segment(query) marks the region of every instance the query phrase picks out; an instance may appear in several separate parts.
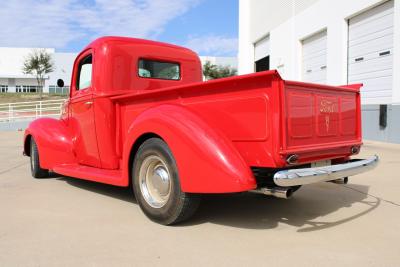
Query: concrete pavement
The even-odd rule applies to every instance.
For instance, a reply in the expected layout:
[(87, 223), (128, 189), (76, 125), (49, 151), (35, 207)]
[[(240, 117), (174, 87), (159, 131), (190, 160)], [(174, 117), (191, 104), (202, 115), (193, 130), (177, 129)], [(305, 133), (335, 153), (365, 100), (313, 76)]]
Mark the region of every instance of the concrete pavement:
[(302, 187), (290, 200), (277, 199), (246, 193), (242, 194), (207, 196), (193, 219), (182, 225), (171, 227), (162, 226), (149, 221), (140, 210), (129, 190), (65, 177), (55, 177), (47, 179), (33, 179), (30, 174), (28, 158), (22, 156), (22, 132), (0, 132), (0, 266), (217, 266), (400, 266), (400, 145), (366, 142), (361, 156), (380, 154), (381, 164), (371, 172), (350, 178), (349, 185), (325, 183)]

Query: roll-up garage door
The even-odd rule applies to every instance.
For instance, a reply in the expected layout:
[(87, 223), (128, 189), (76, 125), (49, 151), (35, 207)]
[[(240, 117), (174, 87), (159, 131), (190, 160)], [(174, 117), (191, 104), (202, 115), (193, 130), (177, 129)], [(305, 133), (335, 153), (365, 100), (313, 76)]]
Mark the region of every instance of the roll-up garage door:
[(255, 66), (255, 70), (256, 72), (268, 70), (270, 69), (270, 40), (269, 36), (267, 36), (254, 44), (254, 48)]
[(394, 23), (393, 10), (394, 0), (384, 3), (361, 14), (349, 19), (348, 63), (348, 83), (363, 83), (364, 86), (361, 91), (362, 101), (365, 104), (383, 104), (391, 102), (392, 90), (393, 60), (393, 29)]
[(302, 41), (302, 73), (303, 81), (309, 82), (322, 83), (326, 83), (327, 71), (327, 32), (323, 31), (312, 36)]

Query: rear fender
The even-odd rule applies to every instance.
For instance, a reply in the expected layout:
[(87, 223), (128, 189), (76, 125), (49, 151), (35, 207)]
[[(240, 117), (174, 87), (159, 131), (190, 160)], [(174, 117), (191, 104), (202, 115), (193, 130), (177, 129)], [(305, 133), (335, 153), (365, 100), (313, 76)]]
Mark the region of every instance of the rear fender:
[(239, 192), (250, 190), (256, 188), (256, 183), (252, 172), (230, 140), (216, 129), (211, 128), (206, 122), (193, 112), (184, 107), (176, 105), (164, 105), (149, 109), (138, 116), (129, 128), (123, 149), (124, 175), (125, 179), (129, 179), (129, 161), (132, 149), (136, 141), (144, 134), (155, 134), (159, 136), (167, 143), (175, 158), (179, 173), (180, 178), (181, 188), (184, 192), (199, 193), (216, 193)]
[(32, 137), (34, 138), (37, 145), (40, 157), (40, 167), (46, 169), (51, 169), (55, 166), (61, 164), (76, 163), (72, 147), (72, 142), (66, 126), (64, 122), (56, 119), (48, 118), (42, 118), (31, 122), (25, 131), (24, 140), (24, 152), (26, 155), (30, 155), (29, 147), (29, 143)]

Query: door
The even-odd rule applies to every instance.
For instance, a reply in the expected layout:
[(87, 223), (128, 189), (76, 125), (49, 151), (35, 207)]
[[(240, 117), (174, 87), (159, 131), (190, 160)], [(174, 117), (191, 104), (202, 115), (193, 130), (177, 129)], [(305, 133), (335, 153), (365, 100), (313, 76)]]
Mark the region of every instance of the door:
[(93, 58), (90, 50), (80, 56), (74, 68), (74, 74), (71, 89), (70, 114), (70, 122), (73, 138), (74, 150), (79, 164), (97, 167), (101, 167), (96, 134), (95, 126), (93, 102), (92, 81), (92, 76)]
[(384, 3), (361, 14), (354, 17), (349, 20), (348, 57), (348, 83), (363, 83), (364, 85), (361, 91), (361, 100), (363, 104), (386, 104), (392, 102), (393, 60), (393, 48), (394, 4), (393, 0)]
[(254, 44), (255, 67), (255, 72), (265, 71), (270, 69), (270, 41), (269, 36), (267, 36)]
[(327, 77), (327, 31), (325, 30), (310, 37), (302, 41), (302, 77), (303, 81), (307, 82), (320, 83), (325, 84)]

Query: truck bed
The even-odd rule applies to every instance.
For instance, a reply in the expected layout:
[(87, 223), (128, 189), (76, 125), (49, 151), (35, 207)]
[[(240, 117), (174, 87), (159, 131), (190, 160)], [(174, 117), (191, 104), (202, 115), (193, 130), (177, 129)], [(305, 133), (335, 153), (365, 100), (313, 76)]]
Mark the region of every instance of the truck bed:
[[(295, 153), (298, 157), (296, 164), (302, 164), (318, 160), (345, 158), (352, 154), (351, 149), (361, 145), (360, 115), (358, 111), (360, 103), (359, 94), (359, 85), (338, 87), (307, 83), (288, 81), (283, 80), (276, 70), (253, 74), (233, 77), (188, 85), (147, 91), (139, 94), (128, 94), (118, 95), (111, 98), (118, 107), (119, 132), (123, 135), (136, 117), (145, 110), (158, 105), (180, 105), (199, 117), (214, 130), (231, 141), (249, 166), (278, 168), (287, 166), (286, 158)], [(119, 136), (123, 141), (125, 136)]]

